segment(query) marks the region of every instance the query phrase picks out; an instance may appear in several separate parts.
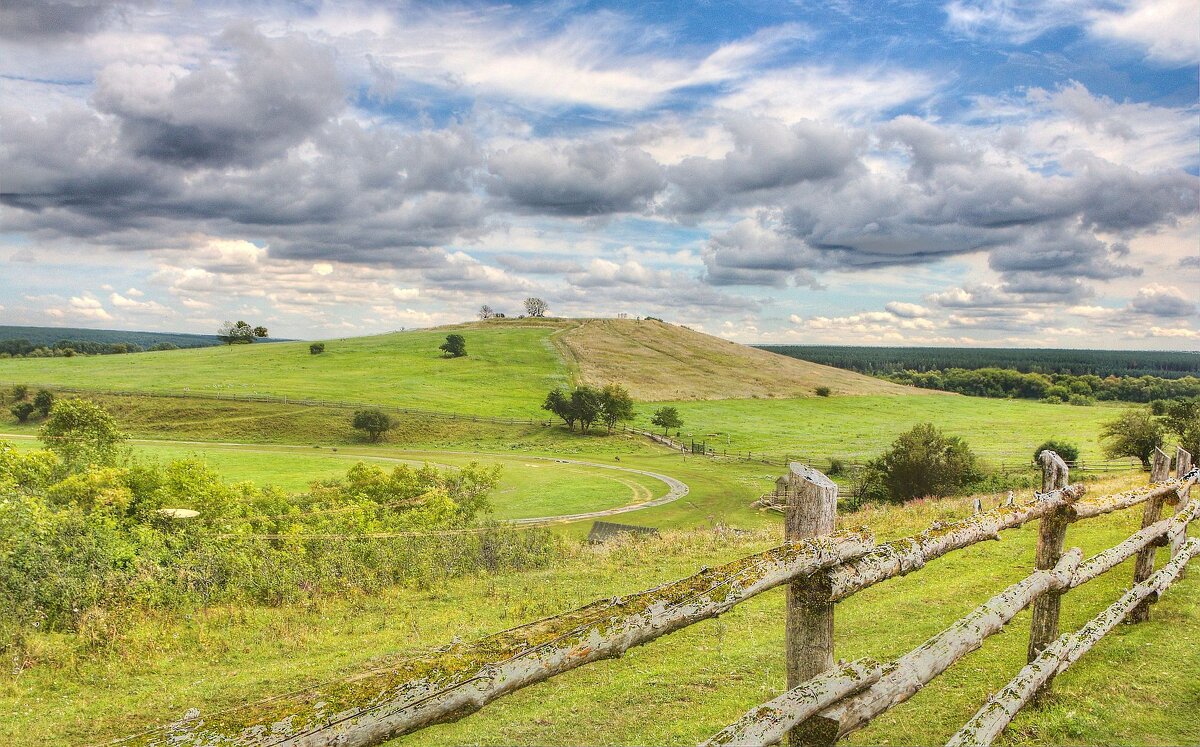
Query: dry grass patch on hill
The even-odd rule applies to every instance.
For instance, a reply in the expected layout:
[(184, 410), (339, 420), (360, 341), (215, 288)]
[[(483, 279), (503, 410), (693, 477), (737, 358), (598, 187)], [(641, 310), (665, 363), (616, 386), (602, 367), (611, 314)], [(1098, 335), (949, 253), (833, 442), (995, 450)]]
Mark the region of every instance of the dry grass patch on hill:
[(790, 358), (677, 326), (651, 320), (588, 319), (551, 337), (582, 382), (595, 385), (617, 382), (627, 387), (635, 399), (647, 401), (814, 397), (816, 386), (829, 386), (832, 395), (914, 394), (922, 391), (844, 370)]

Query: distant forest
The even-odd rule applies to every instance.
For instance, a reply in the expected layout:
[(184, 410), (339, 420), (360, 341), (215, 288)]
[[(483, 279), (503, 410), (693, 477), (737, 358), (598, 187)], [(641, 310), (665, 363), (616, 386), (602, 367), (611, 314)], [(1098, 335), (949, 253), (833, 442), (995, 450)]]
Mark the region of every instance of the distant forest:
[(1200, 376), (1200, 352), (1088, 350), (1066, 349), (956, 348), (932, 347), (873, 347), (806, 345), (759, 345), (762, 349), (799, 359), (873, 375), (895, 374), (903, 371), (928, 372), (955, 369), (973, 370), (987, 368), (1000, 368), (1026, 373), (1108, 376), (1154, 376), (1164, 378)]
[(1048, 402), (1088, 405), (1100, 401), (1150, 402), (1200, 397), (1200, 353), (1031, 349), (875, 348), (840, 346), (759, 346), (770, 351), (808, 361), (853, 370), (907, 385), (985, 397), (1037, 399)]
[(30, 356), (39, 357), (62, 356), (69, 350), (74, 354), (116, 354), (171, 349), (204, 347), (222, 344), (217, 336), (196, 334), (52, 327), (39, 327), (0, 325), (0, 356)]

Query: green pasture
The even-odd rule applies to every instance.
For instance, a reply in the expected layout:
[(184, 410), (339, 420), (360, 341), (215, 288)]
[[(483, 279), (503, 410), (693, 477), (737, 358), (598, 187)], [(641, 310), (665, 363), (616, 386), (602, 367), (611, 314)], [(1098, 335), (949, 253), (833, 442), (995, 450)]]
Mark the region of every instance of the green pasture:
[[(34, 662), (19, 674), (0, 673), (0, 743), (76, 744), (101, 742), (180, 717), (189, 707), (208, 713), (431, 651), (457, 636), (467, 641), (604, 597), (629, 594), (778, 543), (778, 529), (741, 536), (698, 530), (597, 548), (571, 543), (565, 560), (548, 570), (458, 579), (433, 589), (398, 589), (367, 597), (323, 600), (299, 607), (209, 607), (184, 616), (117, 612), (94, 622), (87, 636), (32, 634), (25, 649)], [(439, 726), (388, 743), (393, 745), (612, 744), (695, 744), (783, 689), (783, 590), (777, 588), (712, 619), (628, 652), (622, 659), (598, 662), (508, 696), (455, 723)], [(1119, 627), (1055, 683), (1055, 694), (1043, 708), (1023, 711), (1001, 741), (1005, 744), (1194, 744), (1200, 741), (1200, 721), (1188, 717), (1200, 697), (1199, 631), (1190, 623), (1200, 616), (1200, 576), (1191, 571), (1155, 605), (1149, 624)], [(837, 605), (837, 657), (893, 658), (917, 645), (1031, 570), (1038, 525), (1033, 524), (932, 562), (918, 573), (878, 585)], [(1024, 664), (1029, 611), (912, 698), (845, 742), (849, 744), (940, 744)], [(867, 523), (884, 539), (913, 533), (934, 520), (961, 517), (969, 511), (967, 498), (844, 515), (843, 524)], [(1131, 581), (1130, 562), (1065, 597), (1062, 628), (1075, 629), (1114, 600)], [(1136, 508), (1071, 526), (1066, 543), (1092, 554), (1120, 541), (1139, 526), (1141, 511)], [(1114, 491), (1143, 476), (1108, 483)]]
[(554, 329), (513, 326), (476, 333), (466, 332), (468, 356), (454, 359), (442, 358), (438, 346), (446, 340), (446, 331), (414, 331), (326, 341), (324, 354), (311, 355), (308, 342), (239, 345), (134, 354), (0, 360), (0, 382), (105, 390), (234, 395), (262, 395), (358, 402), (471, 414), (525, 417), (536, 413), (548, 390), (567, 381), (567, 369), (549, 338)]
[(1062, 438), (1080, 445), (1082, 459), (1103, 459), (1098, 439), (1102, 423), (1118, 414), (1122, 405), (1079, 406), (1045, 404), (1027, 400), (1010, 400), (947, 395), (943, 396), (869, 396), (762, 400), (732, 400), (656, 403), (639, 406), (639, 426), (649, 428), (652, 411), (667, 404), (677, 407), (685, 424), (679, 431), (685, 443), (693, 438), (719, 451), (790, 454), (819, 459), (834, 457), (861, 459), (878, 455), (902, 432), (921, 422), (931, 422), (949, 434), (962, 436), (981, 457), (1007, 460), (1030, 460), (1034, 449), (1048, 438)]

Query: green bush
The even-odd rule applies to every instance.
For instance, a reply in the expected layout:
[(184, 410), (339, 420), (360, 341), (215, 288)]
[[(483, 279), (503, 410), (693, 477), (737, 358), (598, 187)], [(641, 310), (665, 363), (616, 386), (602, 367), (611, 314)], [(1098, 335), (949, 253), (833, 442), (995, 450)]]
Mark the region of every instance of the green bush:
[(982, 477), (976, 458), (966, 443), (959, 437), (945, 435), (930, 423), (916, 425), (896, 439), (889, 450), (879, 457), (869, 462), (863, 473), (856, 491), (862, 500), (902, 502), (921, 497), (939, 497), (957, 494)]
[(1058, 439), (1051, 439), (1046, 441), (1036, 448), (1033, 453), (1033, 461), (1037, 461), (1038, 456), (1045, 450), (1050, 450), (1056, 452), (1065, 462), (1076, 462), (1079, 457), (1079, 448), (1074, 444)]
[(814, 389), (817, 396), (822, 397), (829, 397), (832, 392), (831, 388), (827, 386), (819, 386)]
[(310, 353), (314, 355), (323, 353), (325, 350), (325, 344), (322, 342), (314, 342), (316, 343), (311, 343), (309, 347)]

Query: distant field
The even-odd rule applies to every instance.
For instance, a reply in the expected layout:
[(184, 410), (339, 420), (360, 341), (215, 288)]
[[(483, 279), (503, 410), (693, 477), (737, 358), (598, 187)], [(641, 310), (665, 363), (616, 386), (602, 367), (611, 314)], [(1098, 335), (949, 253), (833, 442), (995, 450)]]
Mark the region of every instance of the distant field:
[(446, 339), (445, 331), (418, 331), (326, 341), (326, 353), (310, 355), (308, 342), (240, 345), (117, 356), (0, 360), (0, 381), (111, 390), (246, 395), (260, 394), (383, 404), (471, 414), (528, 416), (537, 413), (548, 389), (567, 382), (566, 367), (547, 338), (552, 329), (510, 327), (468, 336), (468, 357), (445, 360), (437, 347)]
[(951, 434), (963, 436), (980, 456), (1009, 459), (1031, 459), (1033, 450), (1047, 438), (1063, 438), (1080, 446), (1082, 459), (1101, 458), (1098, 439), (1101, 424), (1122, 410), (1120, 404), (1077, 407), (1022, 400), (987, 399), (953, 395), (934, 397), (840, 397), (779, 400), (744, 400), (656, 403), (639, 408), (639, 424), (650, 429), (649, 415), (658, 407), (668, 403), (677, 407), (686, 425), (680, 430), (685, 441), (691, 438), (706, 442), (711, 448), (809, 456), (859, 458), (875, 456), (886, 448), (897, 435), (919, 422), (931, 422)]
[(1078, 375), (1091, 374), (1101, 376), (1138, 376), (1149, 375), (1167, 378), (1176, 378), (1189, 375), (1200, 376), (1200, 351), (1139, 351), (1052, 349), (899, 347), (836, 346), (826, 345), (761, 345), (756, 347), (799, 359), (869, 374), (882, 374), (905, 370), (926, 371), (953, 368), (977, 369), (990, 367), (1014, 369), (1022, 372), (1059, 373)]
[[(873, 394), (937, 394), (776, 355), (658, 322), (623, 320), (495, 320), (441, 328), (326, 341), (324, 354), (310, 355), (308, 342), (283, 342), (112, 356), (36, 359), (0, 359), (0, 384), (52, 385), (100, 390), (275, 396), (375, 404), (464, 414), (526, 418), (546, 415), (540, 408), (550, 388), (582, 382), (597, 384), (624, 383), (637, 399), (694, 399), (763, 396), (811, 396), (817, 385), (827, 385), (838, 395)], [(466, 336), (467, 357), (443, 359), (438, 347), (452, 331)]]

